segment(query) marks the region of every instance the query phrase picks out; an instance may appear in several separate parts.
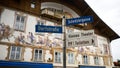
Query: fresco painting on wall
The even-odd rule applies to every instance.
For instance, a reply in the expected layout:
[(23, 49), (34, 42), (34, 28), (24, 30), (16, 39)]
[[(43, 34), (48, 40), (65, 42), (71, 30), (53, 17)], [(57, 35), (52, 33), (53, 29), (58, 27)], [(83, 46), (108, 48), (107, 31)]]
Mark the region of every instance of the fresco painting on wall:
[(50, 41), (49, 36), (42, 36), (38, 35), (35, 37), (32, 32), (29, 32), (27, 36), (22, 34), (23, 33), (19, 33), (19, 34), (15, 39), (15, 43), (21, 44), (32, 45), (36, 45), (34, 44), (39, 45), (40, 44), (41, 46), (45, 46), (44, 45), (49, 47), (53, 47), (59, 45), (61, 45), (60, 41), (57, 39), (51, 40)]
[(9, 25), (5, 25), (4, 23), (0, 23), (0, 40), (4, 39), (8, 39), (9, 42), (9, 37), (11, 37), (13, 33), (14, 30), (12, 28), (11, 29)]

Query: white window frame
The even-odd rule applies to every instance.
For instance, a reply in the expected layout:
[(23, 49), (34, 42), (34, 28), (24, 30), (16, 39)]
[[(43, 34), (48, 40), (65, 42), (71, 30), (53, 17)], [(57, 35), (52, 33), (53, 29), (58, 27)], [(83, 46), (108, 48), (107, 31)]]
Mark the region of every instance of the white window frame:
[[(17, 46), (11, 46), (10, 48), (10, 52), (9, 59), (12, 60), (21, 60), (22, 48), (23, 47)], [(18, 59), (16, 58), (18, 51), (17, 53), (17, 48), (20, 47), (19, 59), (18, 57)], [(13, 56), (11, 56), (13, 51), (12, 50), (13, 47), (15, 47), (14, 58), (11, 57)]]
[[(41, 49), (34, 49), (34, 61), (37, 62), (42, 62), (43, 60), (43, 50)], [(37, 59), (35, 59), (35, 51), (38, 50), (38, 54), (37, 52), (38, 56), (37, 54)], [(40, 60), (39, 56), (41, 50), (42, 51), (41, 58)]]
[[(15, 16), (15, 20), (14, 27), (15, 30), (24, 32), (26, 27), (26, 19), (27, 17), (23, 15), (17, 14), (16, 12)], [(19, 21), (17, 21), (17, 17), (19, 16), (20, 17)], [(22, 23), (22, 18), (24, 18), (24, 21)]]
[[(62, 63), (62, 53), (59, 51), (55, 51), (54, 54), (54, 62), (57, 63)], [(56, 52), (60, 54), (57, 56), (55, 54)], [(56, 59), (56, 57), (57, 57), (57, 58)]]
[(70, 52), (68, 54), (68, 64), (74, 64), (76, 62), (74, 61), (75, 59), (74, 53)]
[(95, 65), (99, 65), (99, 58), (100, 57), (96, 56), (94, 58), (94, 63)]
[[(88, 56), (87, 55), (83, 55), (83, 62), (84, 64), (88, 64)], [(85, 57), (84, 58), (84, 56), (85, 56)]]

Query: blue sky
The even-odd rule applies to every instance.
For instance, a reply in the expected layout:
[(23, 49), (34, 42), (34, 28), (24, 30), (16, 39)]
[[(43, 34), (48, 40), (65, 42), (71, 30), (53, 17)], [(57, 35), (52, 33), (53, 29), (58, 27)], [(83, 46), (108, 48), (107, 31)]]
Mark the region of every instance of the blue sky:
[[(106, 24), (110, 27), (120, 36), (120, 6), (119, 8), (120, 4), (120, 0), (85, 0), (88, 4), (95, 12)], [(113, 58), (113, 61), (117, 61), (117, 59), (120, 59), (120, 39), (116, 39), (112, 41), (111, 44), (111, 50)]]

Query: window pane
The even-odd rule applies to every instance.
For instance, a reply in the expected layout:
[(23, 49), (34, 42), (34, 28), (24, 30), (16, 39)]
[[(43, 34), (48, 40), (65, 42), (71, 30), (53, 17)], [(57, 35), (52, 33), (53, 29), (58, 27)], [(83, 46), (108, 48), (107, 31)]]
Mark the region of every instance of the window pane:
[(15, 51), (13, 52), (11, 52), (10, 59), (14, 59), (15, 57)]
[(13, 45), (11, 48), (11, 52), (10, 59), (14, 59), (15, 55), (15, 47)]
[(26, 17), (21, 16), (21, 22), (19, 23), (20, 25), (20, 30), (24, 30), (24, 18)]
[(38, 55), (38, 53), (35, 53), (34, 57), (35, 61), (37, 61)]
[(38, 56), (38, 50), (35, 50), (35, 60), (37, 60)]
[(42, 54), (42, 50), (38, 50), (40, 51), (38, 52)]
[(55, 52), (56, 57), (57, 56), (57, 52)]
[(42, 60), (42, 54), (39, 54), (39, 60)]
[(21, 23), (25, 23), (24, 22), (25, 17), (23, 16), (21, 16)]
[(35, 50), (35, 53), (38, 53), (38, 50)]
[(16, 59), (20, 59), (20, 54), (18, 53), (16, 53)]
[(15, 51), (15, 46), (12, 46), (12, 51)]
[(17, 15), (16, 21), (20, 21), (20, 17), (21, 16)]
[(42, 60), (42, 50), (39, 50), (39, 60)]
[(18, 52), (20, 52), (20, 47), (16, 47)]
[(20, 59), (20, 51), (21, 51), (20, 47), (15, 47), (17, 48), (16, 53), (16, 59)]

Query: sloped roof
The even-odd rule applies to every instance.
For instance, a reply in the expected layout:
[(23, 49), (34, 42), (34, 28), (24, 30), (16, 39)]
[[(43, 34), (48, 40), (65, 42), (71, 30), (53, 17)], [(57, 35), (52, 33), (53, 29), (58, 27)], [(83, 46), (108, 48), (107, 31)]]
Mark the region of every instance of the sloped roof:
[(97, 28), (100, 32), (101, 34), (109, 38), (110, 40), (111, 41), (115, 39), (120, 38), (120, 36), (113, 31), (108, 25), (104, 23), (102, 19), (100, 19), (100, 18), (90, 7), (84, 0), (70, 0), (72, 4), (74, 3), (76, 7), (78, 7), (80, 9), (81, 15), (86, 16), (86, 15), (90, 15), (94, 17), (94, 22), (92, 23), (93, 27)]

